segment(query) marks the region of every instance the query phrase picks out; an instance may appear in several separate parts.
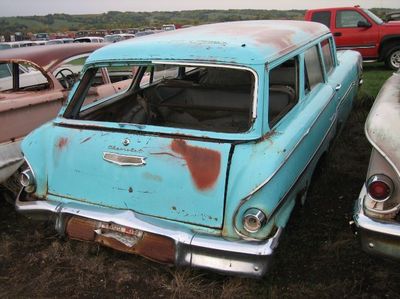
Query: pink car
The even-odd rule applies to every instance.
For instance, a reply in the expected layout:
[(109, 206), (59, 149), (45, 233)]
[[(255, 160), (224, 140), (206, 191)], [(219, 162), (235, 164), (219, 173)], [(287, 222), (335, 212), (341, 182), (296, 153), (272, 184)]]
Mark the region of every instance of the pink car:
[(20, 142), (25, 135), (40, 125), (54, 118), (66, 100), (69, 91), (79, 76), (82, 67), (88, 55), (95, 50), (103, 46), (99, 43), (89, 43), (87, 44), (70, 44), (32, 47), (4, 50), (0, 52), (0, 179), (0, 183), (4, 183), (23, 163), (23, 159), (19, 149)]

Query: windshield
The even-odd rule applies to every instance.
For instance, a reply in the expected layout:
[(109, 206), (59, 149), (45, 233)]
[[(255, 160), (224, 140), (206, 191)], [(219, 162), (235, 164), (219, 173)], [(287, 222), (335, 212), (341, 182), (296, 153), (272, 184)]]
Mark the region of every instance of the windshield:
[(363, 9), (364, 12), (372, 19), (373, 19), (374, 22), (380, 25), (381, 24), (383, 23), (383, 20), (381, 19), (373, 13), (367, 9)]
[[(250, 71), (240, 68), (213, 66), (204, 66), (153, 64), (118, 66), (110, 66), (88, 69), (81, 81), (80, 85), (64, 115), (67, 118), (107, 122), (136, 124), (199, 130), (204, 131), (234, 133), (245, 132), (250, 129), (252, 122), (252, 112), (255, 81), (255, 77)], [(106, 74), (110, 77), (106, 80), (100, 78)]]
[(104, 42), (114, 42), (118, 41), (122, 39), (119, 35), (108, 35), (104, 37)]
[(4, 49), (8, 49), (12, 47), (8, 44), (0, 44), (0, 50)]

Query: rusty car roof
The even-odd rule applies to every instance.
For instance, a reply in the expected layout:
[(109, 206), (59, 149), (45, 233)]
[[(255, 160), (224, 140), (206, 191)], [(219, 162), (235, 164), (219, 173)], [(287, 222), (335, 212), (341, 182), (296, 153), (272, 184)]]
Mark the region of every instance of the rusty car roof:
[(4, 50), (0, 51), (0, 62), (17, 61), (28, 61), (38, 66), (47, 72), (51, 72), (62, 62), (72, 57), (92, 52), (104, 45), (100, 43), (86, 43), (74, 44), (70, 44), (46, 45), (17, 48)]
[(88, 58), (87, 63), (118, 60), (168, 60), (216, 62), (231, 64), (256, 64), (271, 61), (300, 47), (321, 36), (330, 32), (327, 26), (314, 22), (279, 20), (260, 20), (256, 21), (243, 21), (212, 24), (198, 26), (155, 34), (132, 39), (107, 46), (94, 53)]

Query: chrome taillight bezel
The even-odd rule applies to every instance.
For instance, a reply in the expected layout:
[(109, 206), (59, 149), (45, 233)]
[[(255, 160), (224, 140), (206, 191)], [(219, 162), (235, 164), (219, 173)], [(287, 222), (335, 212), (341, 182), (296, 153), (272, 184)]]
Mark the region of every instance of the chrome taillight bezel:
[(28, 193), (32, 193), (35, 191), (36, 187), (36, 182), (34, 174), (30, 167), (20, 173), (19, 180), (20, 183), (24, 189), (24, 191)]
[(254, 208), (250, 208), (244, 213), (243, 218), (243, 226), (245, 230), (249, 233), (255, 233), (259, 231), (265, 224), (267, 222), (267, 218), (265, 214), (260, 209)]
[[(367, 193), (370, 199), (376, 202), (384, 202), (391, 198), (392, 195), (394, 190), (394, 184), (391, 178), (383, 174), (374, 174), (368, 179), (366, 183)], [(370, 186), (376, 182), (381, 182), (386, 185), (389, 190), (388, 194), (386, 197), (382, 198), (377, 198), (372, 195), (370, 191)]]

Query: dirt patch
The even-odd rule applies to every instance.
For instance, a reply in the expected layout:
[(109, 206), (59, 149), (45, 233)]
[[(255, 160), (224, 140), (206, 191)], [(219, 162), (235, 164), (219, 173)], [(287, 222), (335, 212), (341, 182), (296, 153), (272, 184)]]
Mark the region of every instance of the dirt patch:
[(325, 162), (320, 165), (318, 173), (314, 178), (305, 206), (296, 209), (283, 236), (272, 267), (267, 276), (260, 280), (223, 276), (205, 271), (175, 268), (157, 264), (140, 257), (122, 253), (93, 244), (62, 239), (45, 223), (33, 222), (15, 213), (13, 207), (4, 200), (0, 201), (0, 298), (12, 297), (155, 297), (202, 298), (206, 297), (235, 298), (261, 297), (266, 298), (337, 297), (366, 298), (399, 297), (400, 275), (399, 264), (370, 256), (362, 252), (348, 225), (351, 218), (354, 201), (357, 197), (364, 179), (369, 158), (370, 148), (363, 134), (363, 126), (370, 103), (364, 104), (354, 110), (341, 135), (336, 141)]

